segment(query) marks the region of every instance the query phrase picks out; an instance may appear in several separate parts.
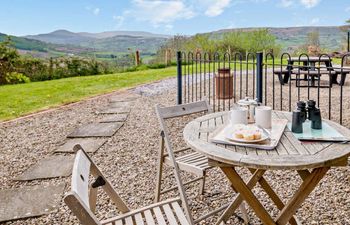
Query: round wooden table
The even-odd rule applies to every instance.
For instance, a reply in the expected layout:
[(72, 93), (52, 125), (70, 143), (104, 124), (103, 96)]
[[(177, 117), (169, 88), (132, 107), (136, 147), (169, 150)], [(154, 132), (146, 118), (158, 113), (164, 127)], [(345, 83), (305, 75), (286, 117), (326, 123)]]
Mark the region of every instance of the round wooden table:
[[(247, 202), (264, 224), (286, 224), (289, 222), (294, 225), (299, 223), (297, 219), (294, 215), (296, 211), (302, 203), (317, 185), (331, 167), (340, 166), (347, 166), (350, 149), (350, 143), (314, 142), (300, 142), (287, 127), (279, 143), (275, 149), (271, 150), (265, 150), (229, 145), (216, 144), (210, 142), (210, 136), (217, 128), (224, 125), (228, 120), (228, 112), (220, 112), (203, 116), (196, 119), (187, 124), (184, 129), (184, 139), (189, 146), (195, 150), (207, 156), (209, 161), (210, 165), (219, 167), (225, 174), (232, 184), (233, 189), (239, 193), (238, 195), (219, 219), (217, 224), (228, 219), (234, 212), (244, 199)], [(263, 176), (266, 170), (296, 170), (303, 181), (293, 197), (285, 205)], [(264, 190), (276, 205), (280, 212), (274, 220), (264, 208), (251, 191), (258, 182)], [(251, 171), (252, 175), (246, 184), (234, 168), (236, 167), (246, 167)], [(347, 138), (350, 138), (350, 130), (336, 123), (323, 120)], [(291, 120), (291, 113), (274, 111), (273, 118), (286, 119)]]

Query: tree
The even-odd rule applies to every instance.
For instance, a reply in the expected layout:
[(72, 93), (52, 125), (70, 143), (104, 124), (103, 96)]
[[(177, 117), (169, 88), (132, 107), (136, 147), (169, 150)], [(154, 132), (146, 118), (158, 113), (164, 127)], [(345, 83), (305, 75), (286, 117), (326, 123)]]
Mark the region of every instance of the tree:
[(307, 43), (309, 46), (313, 46), (318, 47), (320, 46), (320, 36), (318, 31), (315, 31), (308, 33), (307, 38)]
[(0, 43), (0, 84), (2, 84), (7, 83), (6, 79), (6, 75), (9, 73), (14, 72), (15, 68), (15, 65), (19, 58), (19, 55), (16, 49), (12, 47), (13, 45), (9, 36), (5, 41), (1, 42)]

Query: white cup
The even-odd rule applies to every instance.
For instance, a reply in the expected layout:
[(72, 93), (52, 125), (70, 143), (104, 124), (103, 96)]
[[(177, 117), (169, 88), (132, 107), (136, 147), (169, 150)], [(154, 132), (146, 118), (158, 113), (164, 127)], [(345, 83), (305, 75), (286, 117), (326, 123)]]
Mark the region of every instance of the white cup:
[(231, 110), (231, 118), (230, 116), (231, 121), (231, 125), (240, 124), (245, 124), (245, 126), (248, 122), (247, 116), (248, 114), (248, 110), (246, 108), (240, 107), (238, 107)]
[(260, 126), (264, 128), (269, 129), (272, 127), (272, 108), (267, 106), (257, 106), (255, 109), (255, 121), (256, 125)]

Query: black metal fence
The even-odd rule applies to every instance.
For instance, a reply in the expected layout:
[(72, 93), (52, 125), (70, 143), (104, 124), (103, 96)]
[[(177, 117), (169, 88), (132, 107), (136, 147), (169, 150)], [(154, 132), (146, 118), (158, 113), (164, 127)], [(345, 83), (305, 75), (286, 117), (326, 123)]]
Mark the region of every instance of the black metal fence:
[(315, 99), (321, 110), (323, 118), (330, 119), (350, 127), (350, 80), (345, 79), (350, 75), (350, 65), (346, 67), (350, 54), (345, 54), (342, 58), (334, 59), (325, 54), (315, 57), (304, 54), (294, 57), (286, 52), (277, 57), (270, 53), (249, 53), (245, 54), (237, 53), (233, 54), (178, 52), (177, 58), (178, 91), (177, 104), (193, 102), (206, 98), (212, 106), (214, 111), (229, 110), (235, 102), (246, 97), (257, 98), (261, 103), (271, 106), (274, 110), (291, 111), (295, 108), (295, 103), (300, 100)]

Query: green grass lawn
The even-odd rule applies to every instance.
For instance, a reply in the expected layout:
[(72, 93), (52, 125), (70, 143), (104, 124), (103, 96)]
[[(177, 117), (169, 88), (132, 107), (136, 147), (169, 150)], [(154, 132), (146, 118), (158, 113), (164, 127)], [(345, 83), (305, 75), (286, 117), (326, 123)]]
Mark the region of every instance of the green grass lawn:
[[(85, 98), (114, 91), (119, 89), (126, 88), (158, 80), (176, 75), (176, 66), (162, 69), (152, 69), (130, 72), (105, 75), (86, 76), (39, 82), (35, 82), (24, 84), (0, 86), (0, 121), (11, 119), (42, 110), (73, 102), (76, 102)], [(190, 71), (190, 73), (203, 72), (212, 72), (216, 71), (218, 67), (222, 67), (225, 65), (215, 63), (215, 68), (212, 63), (209, 71), (209, 64), (193, 66), (193, 71), (191, 65), (183, 66), (184, 74)], [(274, 65), (280, 64), (280, 60), (276, 59)], [(253, 65), (249, 64), (248, 67), (249, 70), (253, 69)], [(243, 70), (247, 69), (246, 65), (242, 65)], [(282, 64), (288, 64), (285, 59)], [(230, 64), (232, 70), (235, 64)], [(269, 59), (268, 64), (273, 63)], [(238, 65), (237, 70), (240, 70)]]
[(176, 75), (176, 67), (169, 67), (164, 69), (157, 69), (131, 72), (105, 75), (77, 77), (55, 80), (39, 82), (35, 82), (24, 84), (0, 86), (0, 120), (6, 120), (22, 116), (31, 113), (69, 103), (81, 100), (85, 98), (133, 86), (158, 80)]

